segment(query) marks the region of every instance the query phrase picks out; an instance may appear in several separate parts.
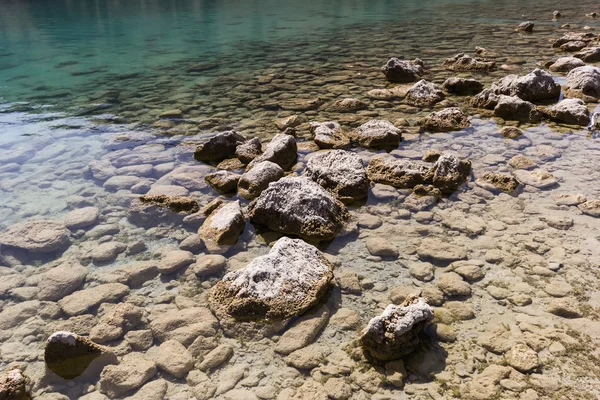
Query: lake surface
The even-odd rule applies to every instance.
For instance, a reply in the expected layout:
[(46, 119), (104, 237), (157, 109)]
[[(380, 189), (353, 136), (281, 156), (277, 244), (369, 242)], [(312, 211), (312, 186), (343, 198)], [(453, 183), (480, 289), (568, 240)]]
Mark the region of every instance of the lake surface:
[[(69, 223), (69, 245), (59, 252), (32, 252), (4, 245), (0, 248), (0, 374), (18, 363), (31, 380), (33, 399), (63, 399), (341, 399), (600, 399), (597, 345), (600, 341), (600, 219), (582, 211), (579, 203), (600, 199), (600, 144), (597, 131), (548, 121), (528, 124), (494, 118), (491, 111), (471, 108), (466, 97), (449, 94), (433, 108), (415, 108), (399, 97), (372, 94), (402, 86), (387, 82), (380, 69), (390, 57), (424, 60), (426, 79), (440, 85), (449, 77), (475, 78), (487, 87), (508, 74), (524, 74), (568, 54), (552, 48), (550, 42), (569, 32), (593, 33), (588, 47), (596, 46), (600, 23), (585, 14), (596, 11), (597, 2), (424, 0), (322, 1), (79, 0), (4, 0), (0, 6), (0, 236), (19, 224), (40, 219)], [(472, 162), (472, 175), (457, 191), (435, 203), (416, 202), (410, 190), (372, 183), (367, 199), (349, 205), (350, 221), (335, 240), (318, 245), (335, 264), (333, 287), (306, 318), (306, 332), (294, 321), (279, 333), (256, 341), (228, 332), (207, 314), (209, 290), (228, 272), (238, 270), (265, 253), (281, 235), (248, 222), (235, 246), (215, 247), (196, 240), (205, 216), (145, 212), (135, 204), (145, 193), (190, 196), (202, 207), (216, 199), (240, 201), (245, 213), (250, 202), (236, 194), (221, 195), (203, 180), (206, 175), (228, 166), (194, 160), (195, 147), (221, 131), (234, 129), (266, 144), (285, 127), (282, 119), (297, 115), (298, 162), (286, 174), (301, 175), (316, 150), (309, 122), (337, 121), (349, 131), (372, 119), (389, 120), (402, 130), (403, 141), (389, 153), (418, 163), (428, 151), (450, 153)], [(361, 330), (390, 303), (400, 303), (409, 294), (421, 294), (435, 307), (437, 325), (428, 326), (416, 351), (398, 364), (374, 361), (360, 354), (357, 343)], [(109, 348), (121, 362), (120, 367), (102, 367), (68, 383), (46, 370), (43, 350), (50, 334), (69, 330)], [(421, 133), (418, 122), (432, 111), (458, 105), (469, 115), (471, 126), (453, 133)], [(526, 177), (537, 167), (550, 173), (555, 184), (544, 188), (526, 183), (510, 194), (491, 189), (480, 181), (487, 172)], [(461, 52), (475, 55), (476, 47), (485, 47), (484, 57), (498, 66), (490, 73), (454, 72), (440, 66), (445, 59)], [(233, 351), (212, 369), (202, 366), (215, 349)], [(356, 98), (366, 105), (350, 112), (334, 108), (335, 101)], [(382, 151), (353, 146), (350, 150), (367, 163)], [(528, 19), (536, 23), (533, 34), (515, 33), (515, 26)], [(519, 126), (523, 135), (510, 139), (498, 133), (503, 126)], [(136, 376), (121, 387), (112, 381), (129, 373)], [(218, 266), (209, 275), (198, 271), (213, 263)], [(181, 342), (184, 348), (163, 346), (170, 339)], [(164, 272), (179, 257), (183, 266)], [(564, 85), (565, 74), (555, 73), (554, 80)], [(536, 365), (530, 368), (518, 364), (525, 358)], [(552, 20), (553, 10), (563, 13), (560, 19)], [(598, 111), (594, 103), (586, 104), (590, 112)], [(280, 349), (298, 348), (290, 355)], [(110, 283), (110, 293), (100, 293)]]

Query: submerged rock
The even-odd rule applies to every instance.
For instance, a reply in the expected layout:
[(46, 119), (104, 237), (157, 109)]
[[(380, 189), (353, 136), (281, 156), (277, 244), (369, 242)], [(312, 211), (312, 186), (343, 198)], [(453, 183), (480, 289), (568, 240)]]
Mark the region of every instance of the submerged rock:
[(319, 185), (307, 177), (286, 177), (269, 185), (254, 202), (250, 204), (248, 211), (251, 221), (257, 224), (264, 225), (273, 230), (289, 234), (294, 234), (311, 240), (332, 240), (341, 230), (349, 216), (346, 207)]
[(220, 161), (235, 155), (237, 146), (245, 142), (245, 138), (241, 133), (234, 131), (227, 131), (216, 134), (205, 143), (198, 145), (194, 153), (194, 158), (199, 161)]
[(284, 170), (286, 170), (296, 163), (297, 157), (297, 145), (296, 140), (292, 136), (285, 134), (276, 134), (268, 145), (267, 145), (263, 154), (257, 157), (248, 165), (248, 169), (261, 162), (266, 161), (270, 161), (276, 163)]
[(541, 189), (549, 188), (557, 184), (557, 181), (552, 174), (545, 170), (541, 169), (537, 169), (533, 171), (519, 170), (512, 171), (519, 182), (528, 185)]
[(106, 352), (104, 348), (86, 338), (70, 332), (60, 331), (54, 333), (48, 338), (44, 353), (44, 359), (48, 369), (64, 379), (73, 379), (83, 374), (92, 362)]
[(78, 209), (72, 211), (65, 217), (64, 221), (66, 226), (71, 230), (75, 230), (89, 227), (95, 224), (97, 221), (100, 213), (98, 208), (94, 207), (86, 207)]
[(535, 105), (516, 96), (510, 96), (500, 95), (497, 103), (494, 109), (494, 115), (507, 120), (513, 120), (523, 122), (537, 122), (541, 121), (543, 114)]
[(247, 164), (251, 162), (254, 159), (262, 154), (262, 146), (259, 138), (256, 137), (249, 140), (244, 143), (237, 146), (235, 151), (235, 155), (242, 163)]
[(314, 136), (314, 142), (322, 149), (330, 149), (347, 148), (350, 144), (350, 140), (343, 130), (339, 123), (331, 121), (332, 122), (325, 122), (321, 123), (315, 122), (310, 122), (310, 131)]
[(460, 53), (455, 56), (447, 59), (443, 62), (442, 67), (444, 67), (454, 71), (478, 71), (485, 72), (492, 71), (495, 67), (495, 61), (488, 61), (481, 59), (477, 58), (477, 59), (463, 53)]
[(589, 111), (584, 102), (580, 99), (566, 99), (553, 106), (546, 108), (544, 112), (550, 119), (568, 124), (587, 126), (590, 121)]
[(33, 398), (29, 392), (30, 380), (23, 372), (19, 366), (13, 366), (13, 367), (4, 372), (0, 376), (0, 399), (5, 400), (29, 400)]
[(391, 82), (404, 83), (413, 82), (420, 78), (424, 73), (424, 64), (419, 58), (412, 61), (399, 59), (394, 57), (389, 60), (381, 69), (387, 80)]
[(141, 353), (133, 352), (124, 356), (118, 365), (107, 365), (102, 372), (99, 384), (100, 392), (105, 394), (111, 398), (118, 398), (131, 391), (140, 387), (155, 376), (157, 372), (156, 363)]
[(332, 193), (343, 202), (350, 202), (367, 197), (369, 184), (366, 171), (361, 158), (354, 153), (342, 150), (333, 150), (331, 151), (318, 153), (309, 158), (305, 172), (306, 175)]
[(457, 77), (453, 77), (448, 79), (442, 84), (443, 89), (450, 93), (454, 93), (460, 95), (467, 95), (471, 94), (478, 93), (483, 89), (483, 84), (480, 82), (474, 79), (461, 78)]
[(301, 240), (281, 237), (267, 255), (256, 258), (244, 268), (227, 274), (210, 291), (209, 299), (211, 306), (217, 315), (226, 314), (241, 321), (256, 320), (280, 320), (300, 315), (316, 304), (324, 294), (333, 277), (333, 266), (317, 248)]
[(557, 100), (560, 95), (561, 89), (560, 85), (555, 82), (551, 74), (546, 71), (540, 69), (536, 69), (528, 74), (523, 76), (515, 75), (509, 75), (504, 77), (497, 82), (493, 84), (491, 88), (497, 95), (516, 96), (523, 100), (531, 102), (550, 100)]
[(351, 135), (352, 139), (360, 145), (364, 147), (397, 147), (401, 140), (401, 133), (399, 129), (395, 127), (392, 123), (386, 120), (371, 120), (359, 126)]
[(600, 99), (600, 68), (592, 66), (584, 66), (573, 69), (568, 73), (565, 85), (564, 84), (565, 94), (569, 97), (573, 97), (580, 98), (588, 103)]
[(5, 246), (14, 247), (36, 253), (49, 253), (66, 249), (71, 243), (69, 237), (70, 233), (66, 226), (60, 222), (49, 220), (30, 220), (12, 225), (4, 234), (0, 235), (0, 244)]
[(410, 160), (400, 159), (388, 154), (374, 156), (369, 162), (368, 167), (368, 176), (371, 181), (393, 186), (397, 188), (412, 188), (419, 184), (426, 184), (426, 175), (430, 168), (428, 165)]
[(209, 241), (221, 245), (232, 245), (236, 243), (239, 236), (243, 231), (246, 224), (246, 220), (242, 211), (239, 200), (223, 205), (219, 206), (216, 210), (211, 213), (200, 228), (198, 233), (205, 242)]
[(179, 196), (157, 195), (145, 195), (140, 197), (140, 202), (144, 204), (149, 204), (167, 208), (174, 212), (179, 213), (194, 213), (199, 211), (199, 207), (198, 203), (194, 200), (188, 197)]
[(577, 67), (585, 66), (585, 62), (578, 58), (574, 57), (562, 57), (558, 59), (553, 63), (549, 67), (549, 69), (554, 72), (568, 72)]
[(406, 103), (418, 107), (430, 107), (441, 101), (445, 98), (443, 92), (439, 86), (425, 80), (420, 80), (411, 87), (408, 91), (405, 98)]
[(446, 108), (439, 111), (433, 112), (427, 117), (422, 120), (421, 123), (422, 128), (427, 131), (436, 132), (443, 132), (460, 130), (468, 127), (471, 125), (466, 114), (461, 109), (456, 107)]
[(486, 173), (478, 180), (478, 184), (486, 188), (492, 188), (501, 190), (505, 192), (510, 193), (514, 191), (519, 187), (519, 183), (513, 176), (496, 173)]
[(251, 170), (244, 173), (239, 180), (238, 185), (238, 191), (239, 195), (249, 200), (258, 196), (267, 188), (270, 183), (278, 180), (284, 176), (284, 170), (278, 165), (269, 161), (263, 161), (253, 166)]
[(330, 111), (339, 112), (352, 112), (368, 108), (369, 104), (361, 100), (353, 98), (344, 98), (346, 99), (341, 99), (334, 102), (329, 108)]
[(433, 309), (427, 304), (423, 298), (410, 297), (400, 306), (389, 304), (381, 315), (372, 319), (361, 335), (361, 343), (364, 349), (374, 358), (380, 360), (391, 360), (398, 359), (414, 351), (420, 340), (419, 335), (426, 324), (434, 318)]
[(231, 193), (236, 191), (240, 177), (240, 175), (229, 171), (221, 170), (206, 175), (205, 180), (214, 190), (221, 194)]

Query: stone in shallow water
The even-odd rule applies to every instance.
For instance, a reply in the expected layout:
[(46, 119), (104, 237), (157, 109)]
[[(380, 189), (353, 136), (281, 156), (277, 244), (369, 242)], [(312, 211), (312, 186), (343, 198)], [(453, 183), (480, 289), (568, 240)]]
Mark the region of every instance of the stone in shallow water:
[(579, 205), (579, 209), (585, 214), (595, 217), (600, 217), (600, 200), (588, 200)]
[(545, 170), (541, 169), (537, 169), (533, 171), (517, 170), (512, 172), (520, 183), (528, 185), (541, 189), (549, 188), (557, 184), (557, 181), (552, 174)]
[(263, 161), (270, 161), (279, 165), (284, 170), (286, 170), (296, 163), (297, 159), (297, 144), (294, 137), (286, 134), (276, 134), (266, 147), (264, 153), (253, 159), (251, 163), (248, 165), (248, 169), (253, 168), (253, 166)]
[(505, 192), (509, 193), (514, 191), (519, 187), (519, 183), (513, 176), (496, 173), (485, 173), (481, 178), (477, 180), (477, 184), (487, 189), (499, 189)]
[(274, 350), (278, 353), (287, 355), (298, 349), (308, 346), (325, 326), (329, 320), (330, 312), (327, 306), (324, 305), (314, 312), (310, 313), (304, 315), (295, 322), (293, 326), (286, 330), (280, 338)]
[(468, 127), (471, 125), (466, 114), (461, 109), (456, 107), (448, 108), (438, 111), (432, 113), (421, 121), (421, 127), (427, 131), (436, 132), (457, 131)]
[(439, 102), (444, 100), (445, 96), (439, 86), (425, 80), (420, 80), (409, 89), (406, 95), (405, 100), (407, 104), (418, 107), (430, 107)]
[(212, 242), (218, 245), (232, 245), (236, 243), (239, 236), (245, 228), (246, 220), (242, 211), (239, 200), (228, 204), (219, 206), (216, 210), (212, 212), (199, 229), (198, 233), (205, 242)]
[(372, 319), (363, 331), (361, 335), (361, 343), (364, 349), (373, 357), (380, 360), (391, 360), (398, 359), (412, 352), (419, 343), (419, 335), (425, 324), (434, 319), (434, 313), (432, 308), (427, 304), (423, 298), (411, 297), (405, 301), (402, 306), (388, 305), (384, 312), (379, 316)]
[(491, 89), (498, 95), (517, 96), (523, 100), (533, 102), (547, 100), (558, 100), (561, 88), (554, 80), (551, 74), (546, 71), (540, 69), (536, 69), (528, 74), (523, 76), (513, 75), (509, 75), (501, 79), (497, 82), (493, 84)]
[(231, 193), (236, 191), (240, 177), (240, 175), (229, 171), (224, 170), (220, 170), (206, 175), (204, 180), (215, 190), (221, 194)]
[(99, 382), (100, 392), (105, 394), (111, 398), (117, 398), (132, 390), (137, 389), (156, 375), (157, 371), (155, 363), (146, 356), (140, 353), (134, 352), (124, 356), (119, 365), (107, 365), (102, 372), (100, 381)]
[(169, 274), (178, 271), (184, 267), (189, 265), (194, 262), (194, 258), (192, 253), (188, 251), (180, 250), (173, 250), (165, 253), (162, 258), (158, 265), (158, 271), (162, 274)]
[(284, 171), (279, 165), (270, 161), (263, 161), (253, 166), (253, 168), (243, 174), (238, 182), (238, 194), (248, 200), (259, 196), (268, 186), (272, 182), (276, 181), (284, 176)]
[(585, 65), (585, 62), (578, 58), (574, 57), (561, 57), (555, 61), (552, 65), (550, 65), (549, 69), (554, 72), (568, 72), (575, 68), (580, 67)]
[(443, 62), (442, 66), (451, 70), (456, 71), (480, 71), (485, 72), (493, 70), (495, 67), (495, 62), (472, 57), (468, 55), (463, 53), (459, 53), (453, 57), (447, 59)]
[(331, 122), (325, 122), (321, 123), (315, 122), (310, 122), (310, 131), (314, 136), (314, 141), (321, 149), (329, 149), (346, 148), (350, 146), (350, 140), (338, 122)]
[(60, 331), (51, 335), (48, 339), (44, 353), (44, 357), (47, 368), (59, 376), (65, 379), (73, 379), (83, 374), (92, 362), (107, 352), (104, 348), (98, 345), (86, 338), (70, 332)]
[(194, 213), (200, 210), (197, 202), (191, 198), (178, 196), (156, 195), (153, 196), (149, 195), (145, 195), (140, 197), (140, 201), (145, 204), (151, 204), (159, 206), (169, 208), (172, 212), (190, 213)]
[(319, 185), (307, 177), (285, 177), (276, 182), (270, 184), (248, 208), (249, 216), (253, 223), (267, 226), (271, 230), (292, 234), (314, 240), (331, 240), (340, 232), (349, 216), (346, 207)]
[(78, 264), (65, 263), (46, 272), (42, 275), (38, 285), (39, 291), (37, 295), (40, 300), (53, 301), (57, 301), (70, 294), (82, 285), (88, 273), (88, 269)]
[(0, 244), (6, 246), (18, 248), (33, 252), (48, 253), (66, 249), (71, 243), (69, 237), (69, 231), (64, 224), (56, 221), (48, 220), (31, 220), (26, 222), (22, 222), (11, 226), (4, 234), (0, 235)]
[(0, 375), (0, 399), (7, 400), (27, 400), (32, 399), (28, 389), (30, 385), (30, 380), (23, 372), (19, 366), (14, 366)]
[(494, 109), (494, 115), (507, 120), (525, 122), (537, 122), (541, 121), (543, 114), (534, 104), (514, 96), (510, 96), (500, 95)]
[(332, 104), (329, 108), (330, 111), (337, 112), (354, 112), (363, 109), (368, 108), (369, 104), (366, 102), (353, 98), (346, 98), (338, 100)]
[(246, 164), (250, 163), (251, 161), (262, 154), (262, 146), (259, 138), (256, 137), (249, 140), (244, 143), (237, 146), (235, 152), (236, 157), (243, 163)]
[(72, 211), (66, 216), (64, 221), (66, 226), (71, 230), (76, 230), (82, 228), (86, 228), (90, 226), (95, 224), (99, 216), (99, 209), (95, 207), (86, 207)]
[(59, 305), (68, 316), (77, 315), (82, 314), (91, 309), (105, 302), (113, 302), (123, 297), (129, 293), (129, 288), (123, 284), (117, 283), (109, 283), (75, 292), (65, 297), (58, 302)]
[(567, 76), (567, 79), (564, 86), (565, 93), (567, 97), (576, 97), (588, 102), (597, 101), (600, 97), (600, 68), (592, 66), (583, 66), (572, 69)]
[(234, 156), (236, 151), (237, 146), (238, 146), (246, 141), (245, 137), (237, 131), (227, 131), (219, 133), (211, 138), (205, 143), (198, 145), (194, 153), (194, 158), (199, 161), (219, 161)]
[(391, 155), (386, 154), (375, 156), (369, 161), (368, 168), (368, 176), (371, 181), (393, 186), (397, 188), (412, 188), (418, 184), (422, 184), (426, 182), (425, 176), (429, 170), (429, 166), (425, 164), (409, 160), (397, 158)]
[(467, 253), (464, 248), (437, 240), (432, 238), (424, 238), (417, 250), (419, 258), (426, 260), (429, 259), (442, 262), (451, 262), (467, 258)]
[(152, 352), (148, 353), (155, 361), (159, 369), (171, 375), (176, 378), (182, 378), (193, 368), (194, 364), (192, 356), (189, 352), (180, 342), (173, 340), (167, 340)]
[(360, 145), (364, 147), (397, 147), (401, 140), (401, 133), (399, 129), (395, 127), (392, 123), (386, 120), (371, 120), (361, 125), (354, 131), (349, 136)]
[(474, 94), (480, 92), (483, 88), (483, 84), (475, 79), (469, 79), (463, 78), (453, 77), (448, 79), (442, 84), (443, 89), (450, 93), (454, 93), (459, 95), (463, 95)]
[(544, 112), (550, 119), (568, 124), (587, 126), (590, 121), (589, 111), (584, 102), (580, 99), (565, 99), (559, 103), (545, 109)]
[(326, 189), (335, 195), (339, 199), (344, 202), (350, 202), (367, 197), (369, 184), (366, 171), (361, 158), (354, 153), (342, 150), (334, 150), (327, 152), (322, 152), (315, 154), (309, 158), (305, 172), (305, 174)]
[(426, 177), (426, 181), (430, 182), (444, 194), (450, 194), (456, 190), (469, 179), (471, 170), (471, 162), (468, 160), (462, 160), (451, 154), (442, 154), (429, 171)]
[(404, 83), (413, 82), (420, 78), (424, 73), (423, 63), (419, 58), (412, 61), (408, 60), (401, 60), (394, 57), (389, 60), (381, 69), (387, 80), (391, 82)]

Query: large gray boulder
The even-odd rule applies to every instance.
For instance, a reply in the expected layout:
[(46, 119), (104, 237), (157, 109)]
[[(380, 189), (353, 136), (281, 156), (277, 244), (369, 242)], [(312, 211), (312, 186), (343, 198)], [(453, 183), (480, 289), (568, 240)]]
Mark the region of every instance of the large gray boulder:
[(408, 91), (405, 98), (405, 102), (410, 105), (418, 107), (430, 107), (446, 98), (440, 86), (425, 80), (420, 80), (411, 87)]
[(560, 85), (555, 82), (551, 74), (546, 71), (540, 69), (536, 69), (525, 76), (511, 75), (504, 77), (492, 85), (492, 89), (497, 95), (516, 96), (523, 100), (531, 102), (550, 100), (557, 100), (560, 95), (561, 89)]
[(390, 122), (386, 120), (371, 120), (359, 126), (351, 135), (352, 139), (362, 146), (375, 148), (380, 147), (397, 147), (401, 140), (401, 131)]
[(253, 159), (251, 163), (248, 165), (248, 169), (252, 168), (257, 164), (264, 161), (270, 161), (276, 163), (284, 170), (286, 170), (296, 163), (297, 157), (297, 144), (295, 139), (293, 136), (285, 134), (277, 134), (266, 147), (263, 154)]
[(238, 194), (248, 200), (253, 199), (258, 196), (267, 188), (270, 183), (278, 180), (284, 176), (284, 170), (278, 165), (269, 161), (263, 161), (253, 166), (253, 168), (242, 175), (238, 183)]
[(234, 131), (226, 131), (217, 134), (209, 139), (208, 141), (198, 146), (197, 147), (194, 153), (194, 158), (199, 161), (220, 161), (234, 156), (237, 146), (245, 142), (245, 138), (241, 133)]
[(453, 57), (447, 59), (443, 62), (442, 66), (448, 69), (455, 71), (476, 71), (487, 72), (493, 70), (495, 67), (495, 62), (472, 57), (468, 55), (463, 53), (459, 53)]
[(589, 111), (582, 99), (565, 99), (559, 103), (546, 109), (545, 113), (550, 119), (568, 124), (587, 126), (590, 121)]
[(348, 136), (341, 127), (340, 124), (334, 121), (320, 123), (316, 122), (310, 122), (310, 131), (314, 136), (314, 142), (322, 149), (331, 149), (346, 148), (350, 146), (350, 140)]
[(198, 233), (205, 243), (210, 242), (220, 245), (232, 245), (236, 243), (239, 236), (243, 231), (246, 224), (246, 220), (242, 211), (239, 200), (220, 206), (210, 214), (198, 231)]
[(362, 346), (373, 358), (384, 361), (398, 359), (411, 353), (420, 342), (419, 335), (426, 324), (434, 319), (434, 310), (421, 298), (410, 297), (400, 307), (392, 304), (388, 305), (382, 314), (372, 319), (362, 333), (360, 338)]
[(394, 57), (389, 60), (381, 69), (387, 80), (391, 82), (404, 83), (413, 82), (420, 78), (424, 73), (423, 63), (419, 58), (412, 61), (408, 60), (401, 60)]
[(571, 70), (567, 76), (567, 79), (564, 86), (565, 92), (568, 97), (573, 97), (580, 98), (586, 102), (594, 102), (600, 99), (600, 68), (592, 66), (583, 66)]
[(210, 290), (209, 299), (211, 307), (218, 316), (228, 315), (241, 321), (264, 320), (280, 320), (300, 315), (316, 304), (324, 294), (333, 277), (333, 266), (317, 248), (301, 240), (282, 237), (275, 244), (268, 254), (255, 259), (244, 268), (228, 273)]
[(512, 120), (524, 122), (537, 122), (541, 121), (543, 114), (535, 105), (516, 96), (509, 96), (501, 95), (498, 97), (498, 101), (494, 109), (494, 115), (507, 120)]
[(366, 170), (360, 157), (354, 153), (343, 150), (333, 150), (331, 151), (317, 153), (309, 158), (305, 172), (306, 175), (333, 194), (340, 200), (345, 203), (349, 203), (353, 201), (362, 199), (368, 196), (368, 192), (369, 182), (367, 176)]
[(0, 244), (5, 246), (14, 247), (36, 253), (49, 253), (66, 249), (71, 243), (69, 237), (70, 233), (67, 227), (61, 222), (49, 220), (30, 220), (12, 225), (4, 234), (0, 235)]
[(345, 206), (319, 185), (307, 177), (285, 177), (276, 182), (271, 183), (248, 208), (249, 217), (253, 223), (266, 226), (272, 230), (295, 235), (314, 240), (332, 240), (340, 232), (348, 218), (349, 214)]

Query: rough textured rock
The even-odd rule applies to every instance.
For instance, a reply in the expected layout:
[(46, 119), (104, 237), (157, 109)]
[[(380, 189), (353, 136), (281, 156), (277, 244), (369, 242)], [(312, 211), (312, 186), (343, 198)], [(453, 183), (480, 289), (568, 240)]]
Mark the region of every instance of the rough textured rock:
[(279, 165), (284, 170), (286, 170), (296, 163), (297, 157), (297, 146), (295, 138), (293, 136), (285, 134), (277, 134), (266, 147), (263, 154), (257, 157), (249, 164), (248, 168), (251, 168), (255, 165), (263, 161), (270, 161)]
[(470, 99), (470, 103), (473, 107), (478, 108), (487, 109), (491, 110), (495, 108), (499, 100), (499, 96), (494, 93), (491, 89), (484, 89), (483, 91)]
[(3, 372), (0, 376), (0, 399), (5, 400), (29, 400), (33, 398), (29, 392), (30, 380), (23, 372), (19, 366), (13, 366), (13, 367)]
[(579, 205), (578, 208), (585, 214), (590, 215), (594, 217), (600, 217), (600, 200), (588, 200)]
[(330, 312), (327, 306), (324, 305), (314, 312), (306, 314), (300, 318), (287, 330), (283, 334), (280, 338), (275, 347), (275, 352), (282, 354), (287, 355), (297, 350), (305, 347), (312, 343), (315, 338), (318, 334), (327, 324), (329, 320)]
[(102, 372), (99, 383), (100, 391), (111, 398), (117, 398), (132, 390), (140, 387), (155, 376), (157, 372), (156, 364), (142, 353), (133, 352), (124, 356), (119, 365), (107, 365)]
[(65, 379), (73, 379), (83, 374), (90, 364), (104, 353), (106, 353), (105, 349), (86, 338), (70, 332), (60, 331), (54, 333), (48, 338), (44, 352), (44, 357), (47, 368), (59, 376)]
[(523, 100), (531, 102), (550, 100), (557, 100), (560, 95), (561, 87), (553, 79), (551, 74), (546, 71), (540, 69), (536, 69), (528, 74), (523, 76), (515, 75), (509, 75), (504, 77), (492, 85), (491, 89), (498, 95), (515, 96)]
[(315, 122), (310, 122), (310, 131), (314, 138), (314, 142), (322, 149), (332, 149), (346, 148), (350, 146), (350, 139), (338, 122), (330, 121), (332, 122), (325, 122), (321, 123)]
[(516, 127), (510, 126), (506, 126), (501, 129), (499, 133), (504, 137), (507, 138), (511, 139), (515, 139), (523, 135), (523, 131)]
[(525, 32), (529, 33), (533, 32), (534, 24), (534, 23), (530, 21), (526, 21), (521, 23), (517, 26), (516, 31), (521, 32)]
[(451, 154), (442, 154), (429, 171), (426, 176), (426, 182), (431, 183), (443, 193), (448, 194), (453, 192), (469, 179), (471, 170), (471, 162), (468, 160), (462, 160)]
[(256, 258), (246, 268), (228, 273), (213, 288), (210, 293), (210, 302), (213, 309), (219, 314), (227, 314), (239, 320), (282, 319), (300, 315), (319, 301), (333, 278), (333, 266), (318, 249), (301, 240), (281, 237), (267, 255)]
[(447, 59), (443, 62), (442, 66), (451, 70), (456, 71), (478, 71), (485, 72), (492, 71), (495, 67), (495, 62), (472, 57), (463, 53), (460, 53), (453, 57)]
[(457, 77), (453, 77), (448, 79), (442, 84), (443, 89), (450, 93), (454, 93), (460, 95), (466, 95), (478, 93), (483, 90), (483, 84), (475, 79), (470, 79)]
[(162, 343), (152, 354), (158, 368), (177, 378), (182, 378), (193, 368), (194, 364), (192, 356), (186, 348), (179, 342), (175, 340), (169, 340)]
[(505, 192), (510, 193), (514, 191), (519, 187), (519, 183), (513, 176), (496, 173), (486, 173), (478, 180), (478, 184), (487, 188), (492, 188), (501, 190)]
[(244, 173), (241, 177), (238, 183), (238, 194), (249, 200), (258, 196), (268, 187), (269, 183), (277, 181), (284, 176), (284, 170), (278, 165), (269, 161), (263, 161), (253, 166), (251, 170)]
[(360, 339), (363, 347), (370, 355), (379, 360), (391, 360), (398, 359), (412, 352), (419, 342), (419, 334), (427, 322), (433, 320), (434, 316), (433, 309), (421, 298), (411, 297), (404, 302), (402, 306), (389, 305), (381, 315), (372, 319), (362, 333)]
[(219, 133), (212, 137), (205, 143), (198, 145), (194, 153), (194, 158), (199, 161), (220, 161), (235, 155), (237, 146), (245, 142), (245, 137), (237, 131), (227, 131)]
[(332, 105), (328, 107), (329, 110), (335, 112), (353, 112), (367, 108), (368, 108), (369, 104), (361, 100), (354, 98), (346, 98), (335, 101)]
[(549, 69), (554, 72), (568, 72), (577, 67), (585, 66), (585, 62), (578, 58), (574, 57), (562, 57), (558, 59), (550, 66), (549, 65)]
[(18, 248), (33, 252), (48, 253), (63, 250), (70, 245), (69, 231), (65, 225), (59, 222), (50, 220), (30, 220), (30, 221), (18, 223), (9, 227), (7, 231), (0, 236), (0, 244), (6, 246)]
[(592, 63), (594, 63), (600, 61), (600, 47), (593, 47), (582, 50), (581, 52), (574, 54), (574, 56), (578, 58), (579, 58), (585, 62)]
[(221, 194), (231, 193), (236, 191), (240, 177), (240, 175), (232, 172), (224, 170), (220, 170), (206, 175), (204, 180), (215, 190)]
[(591, 102), (600, 99), (600, 68), (592, 66), (583, 66), (571, 70), (568, 75), (564, 87), (565, 92), (568, 97), (575, 97), (580, 98), (587, 102)]
[(239, 200), (223, 205), (219, 206), (216, 210), (211, 213), (200, 228), (198, 233), (205, 242), (212, 242), (221, 245), (233, 245), (245, 228), (246, 220), (242, 211)]
[(52, 269), (44, 273), (38, 284), (38, 297), (40, 300), (53, 301), (57, 301), (70, 294), (82, 285), (88, 273), (88, 269), (78, 264), (72, 264), (66, 263)]
[(515, 345), (507, 352), (504, 355), (506, 361), (510, 366), (523, 373), (526, 373), (540, 366), (538, 354), (526, 345), (521, 343)]
[(533, 171), (519, 170), (513, 171), (513, 173), (519, 182), (528, 185), (541, 189), (549, 188), (557, 184), (557, 181), (552, 174), (545, 170), (541, 169), (537, 169)]
[(262, 146), (259, 138), (255, 137), (237, 146), (235, 151), (235, 155), (242, 163), (247, 164), (251, 162), (254, 159), (262, 154)]
[(371, 120), (359, 126), (356, 130), (351, 133), (351, 138), (363, 147), (397, 147), (401, 140), (401, 133), (399, 129), (395, 127), (392, 123), (386, 120)]
[(72, 211), (65, 217), (64, 222), (67, 227), (71, 230), (75, 230), (89, 227), (93, 225), (97, 222), (99, 215), (99, 209), (95, 207), (86, 207)]
[(424, 73), (424, 64), (419, 58), (412, 61), (408, 60), (401, 60), (394, 57), (389, 60), (381, 69), (387, 80), (391, 82), (404, 83), (413, 82), (420, 78)]
[(541, 121), (543, 115), (534, 104), (514, 96), (510, 96), (500, 95), (497, 103), (494, 109), (494, 115), (502, 118), (506, 120), (513, 120), (523, 122), (537, 122)]
[(552, 43), (552, 47), (555, 48), (559, 48), (563, 45), (570, 42), (579, 41), (583, 41), (584, 37), (580, 35), (574, 34), (567, 34), (557, 39)]
[(430, 107), (441, 101), (445, 98), (443, 92), (439, 86), (425, 80), (420, 80), (411, 87), (408, 91), (405, 98), (406, 103), (418, 107)]
[(271, 230), (292, 234), (315, 240), (331, 240), (340, 232), (349, 216), (346, 207), (319, 185), (307, 177), (285, 177), (276, 182), (270, 184), (248, 208), (249, 217), (253, 223), (267, 226)]
[(198, 203), (194, 200), (188, 197), (173, 196), (163, 195), (145, 195), (140, 197), (140, 202), (144, 204), (150, 204), (158, 206), (167, 208), (174, 212), (179, 213), (194, 213), (199, 211), (199, 207)]
[(550, 119), (568, 124), (587, 126), (590, 121), (589, 111), (582, 99), (566, 99), (553, 106), (546, 108), (544, 112)]
[(367, 197), (369, 184), (366, 171), (361, 158), (354, 153), (342, 150), (332, 150), (332, 151), (317, 153), (309, 158), (305, 172), (306, 175), (333, 194), (343, 202), (350, 202)]
[(82, 314), (104, 302), (114, 302), (129, 293), (129, 288), (123, 284), (117, 283), (109, 283), (75, 292), (65, 297), (58, 302), (59, 305), (65, 313), (71, 316)]
[(453, 107), (451, 108), (447, 108), (432, 113), (421, 121), (421, 125), (426, 131), (437, 132), (441, 132), (461, 130), (470, 126), (470, 123), (467, 115), (459, 108)]
[(430, 168), (428, 165), (410, 160), (396, 158), (390, 154), (374, 156), (369, 162), (368, 167), (368, 176), (371, 181), (393, 186), (397, 188), (412, 188), (416, 185), (426, 183), (425, 177)]

